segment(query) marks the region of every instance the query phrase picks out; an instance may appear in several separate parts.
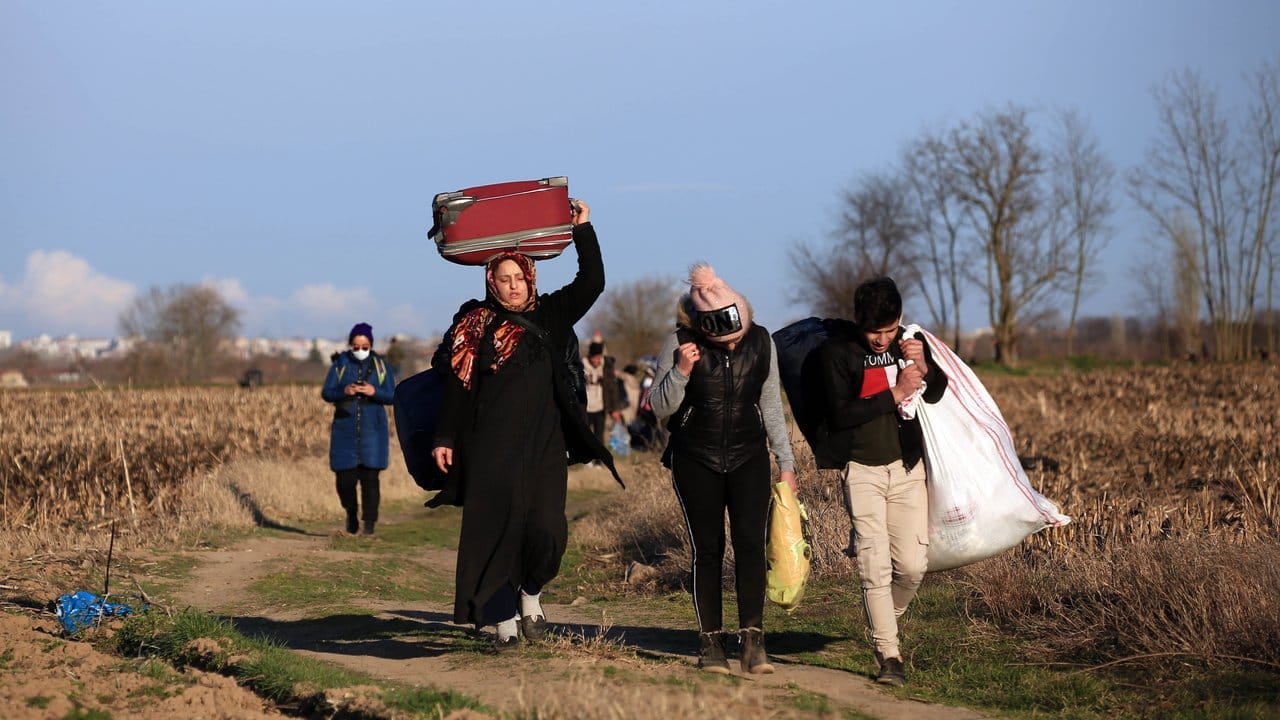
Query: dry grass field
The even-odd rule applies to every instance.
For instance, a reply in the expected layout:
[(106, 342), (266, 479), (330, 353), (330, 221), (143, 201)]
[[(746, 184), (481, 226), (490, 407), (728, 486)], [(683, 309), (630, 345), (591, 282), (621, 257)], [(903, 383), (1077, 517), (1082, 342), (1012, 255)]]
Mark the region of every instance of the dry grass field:
[[(1074, 519), (1070, 525), (1030, 537), (1019, 549), (939, 576), (966, 586), (972, 615), (1042, 644), (1045, 662), (1087, 666), (1113, 662), (1161, 666), (1191, 657), (1213, 664), (1243, 663), (1280, 670), (1280, 495), (1274, 468), (1280, 441), (1280, 369), (1273, 365), (1204, 366), (1123, 368), (1038, 375), (987, 374), (983, 379), (1008, 421), (1033, 485)], [(578, 527), (579, 538), (596, 547), (659, 568), (653, 584), (671, 589), (682, 584), (690, 552), (665, 471), (655, 466), (651, 481), (635, 483), (618, 502), (627, 512), (604, 513)], [(850, 575), (856, 570), (844, 555), (850, 532), (835, 471), (817, 471), (802, 440), (797, 444), (802, 500), (810, 513), (815, 577)]]
[[(1280, 674), (1280, 491), (1275, 478), (1276, 447), (1280, 447), (1280, 368), (1255, 364), (1132, 368), (1027, 375), (987, 374), (982, 378), (1007, 418), (1033, 484), (1074, 519), (1070, 525), (1034, 536), (1016, 550), (927, 580), (963, 588), (965, 611), (974, 624), (1030, 642), (1043, 665), (1088, 670), (1123, 667), (1151, 675), (1178, 673), (1180, 664), (1192, 660), (1198, 668), (1245, 667)], [(329, 411), (314, 387), (271, 387), (249, 390), (214, 388), (0, 392), (0, 510), (4, 518), (0, 552), (8, 586), (37, 566), (52, 573), (60, 566), (67, 577), (101, 564), (106, 526), (115, 518), (122, 529), (116, 552), (141, 553), (198, 529), (260, 526), (263, 516), (276, 519), (337, 517), (326, 457)], [(655, 567), (653, 578), (626, 591), (661, 593), (683, 585), (690, 555), (667, 473), (646, 453), (633, 460), (628, 490), (603, 498), (598, 510), (574, 524), (574, 542), (597, 553)], [(849, 526), (834, 474), (818, 472), (800, 441), (801, 498), (811, 512), (815, 578), (844, 578), (856, 571), (844, 554)], [(393, 439), (393, 467), (383, 476), (384, 501), (422, 497), (399, 463)]]

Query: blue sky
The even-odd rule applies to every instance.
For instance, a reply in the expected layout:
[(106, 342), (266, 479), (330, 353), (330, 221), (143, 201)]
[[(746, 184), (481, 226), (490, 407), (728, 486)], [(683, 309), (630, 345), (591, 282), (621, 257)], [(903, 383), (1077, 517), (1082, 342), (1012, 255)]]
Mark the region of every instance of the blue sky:
[[(1094, 127), (1103, 150), (1121, 171), (1137, 163), (1157, 130), (1150, 89), (1173, 71), (1193, 67), (1220, 90), (1224, 108), (1243, 108), (1243, 74), (1279, 57), (1280, 2), (857, 2), (443, 3), (419, 2), (64, 2), (0, 0), (0, 327), (20, 338), (38, 334), (113, 335), (120, 310), (151, 285), (214, 282), (243, 311), (246, 334), (342, 336), (355, 321), (367, 320), (379, 335), (437, 333), (460, 302), (483, 291), (480, 271), (443, 262), (425, 237), (433, 194), (489, 182), (567, 174), (572, 193), (590, 202), (612, 283), (657, 275), (680, 278), (691, 261), (706, 260), (754, 304), (759, 320), (774, 329), (810, 312), (789, 302), (788, 246), (824, 239), (834, 229), (840, 189), (893, 162), (905, 141), (1009, 101), (1041, 109), (1075, 106)], [(1133, 306), (1132, 275), (1148, 225), (1121, 195), (1117, 234), (1105, 256), (1105, 283), (1083, 309), (1105, 315)], [(539, 264), (540, 290), (553, 289), (573, 275), (572, 255)], [(966, 326), (985, 325), (985, 311), (975, 304), (963, 309)]]

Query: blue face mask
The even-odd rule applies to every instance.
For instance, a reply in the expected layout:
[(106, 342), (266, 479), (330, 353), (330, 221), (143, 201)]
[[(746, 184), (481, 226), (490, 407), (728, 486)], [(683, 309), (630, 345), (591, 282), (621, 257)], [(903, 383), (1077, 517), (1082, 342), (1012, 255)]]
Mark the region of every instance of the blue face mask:
[(358, 350), (353, 349), (351, 352), (355, 359), (362, 362), (368, 358), (370, 354), (370, 350), (366, 349)]

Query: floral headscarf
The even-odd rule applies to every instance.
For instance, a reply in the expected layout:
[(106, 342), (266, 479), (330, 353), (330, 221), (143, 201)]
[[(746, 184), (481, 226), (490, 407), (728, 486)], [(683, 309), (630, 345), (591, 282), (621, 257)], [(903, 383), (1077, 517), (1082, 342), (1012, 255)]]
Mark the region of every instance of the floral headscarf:
[[(451, 346), (451, 366), (455, 374), (469, 391), (473, 386), (475, 366), (480, 353), (480, 344), (488, 326), (498, 316), (492, 306), (497, 306), (509, 312), (526, 312), (536, 307), (536, 272), (534, 262), (525, 255), (507, 252), (493, 259), (486, 265), (486, 296), (488, 304), (471, 310), (455, 324)], [(499, 265), (505, 260), (513, 260), (523, 272), (529, 293), (526, 302), (519, 308), (508, 306), (502, 301), (500, 292), (496, 285), (495, 272)], [(525, 332), (524, 326), (503, 319), (493, 332), (494, 360), (491, 370), (496, 373), (511, 357)]]

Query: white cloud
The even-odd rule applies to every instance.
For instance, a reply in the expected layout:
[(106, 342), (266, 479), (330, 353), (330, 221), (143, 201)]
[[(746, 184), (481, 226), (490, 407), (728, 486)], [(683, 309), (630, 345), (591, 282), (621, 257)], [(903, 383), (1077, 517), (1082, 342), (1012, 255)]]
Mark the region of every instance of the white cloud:
[(339, 288), (330, 282), (304, 285), (286, 296), (255, 295), (236, 278), (205, 278), (204, 284), (216, 288), (231, 305), (241, 310), (241, 329), (246, 335), (287, 336), (343, 336), (352, 323), (375, 317), (378, 304), (369, 288), (363, 287), (351, 287)]
[[(391, 332), (396, 334), (405, 333), (425, 337), (429, 336), (435, 331), (428, 324), (421, 311), (416, 305), (404, 303), (389, 308), (385, 314), (386, 320), (396, 329)], [(429, 318), (433, 321), (437, 318)]]
[[(16, 339), (42, 334), (57, 336), (73, 334), (83, 337), (105, 337), (117, 334), (119, 316), (136, 298), (139, 289), (132, 283), (108, 276), (94, 269), (86, 260), (68, 252), (36, 250), (28, 255), (23, 276), (10, 282), (0, 277), (0, 329), (13, 331)], [(369, 287), (338, 287), (331, 283), (306, 284), (285, 296), (255, 295), (238, 277), (205, 277), (201, 284), (216, 289), (227, 302), (242, 311), (241, 328), (246, 334), (276, 336), (343, 336), (354, 321), (366, 321), (396, 326), (396, 332), (421, 332), (412, 307), (403, 304), (382, 314)]]
[(251, 302), (249, 293), (238, 278), (210, 278), (206, 277), (201, 284), (217, 290), (223, 299), (233, 306), (243, 306)]
[(303, 286), (293, 293), (287, 304), (293, 309), (309, 317), (342, 317), (356, 309), (362, 312), (369, 312), (377, 306), (368, 288), (354, 287), (340, 289), (330, 283)]
[(132, 301), (138, 291), (132, 283), (107, 276), (95, 270), (83, 259), (65, 251), (47, 251), (36, 250), (27, 255), (24, 276), (11, 286), (0, 280), (0, 325), (11, 325), (20, 336), (41, 333), (56, 335), (74, 333), (83, 336), (109, 336), (116, 332), (119, 315)]

